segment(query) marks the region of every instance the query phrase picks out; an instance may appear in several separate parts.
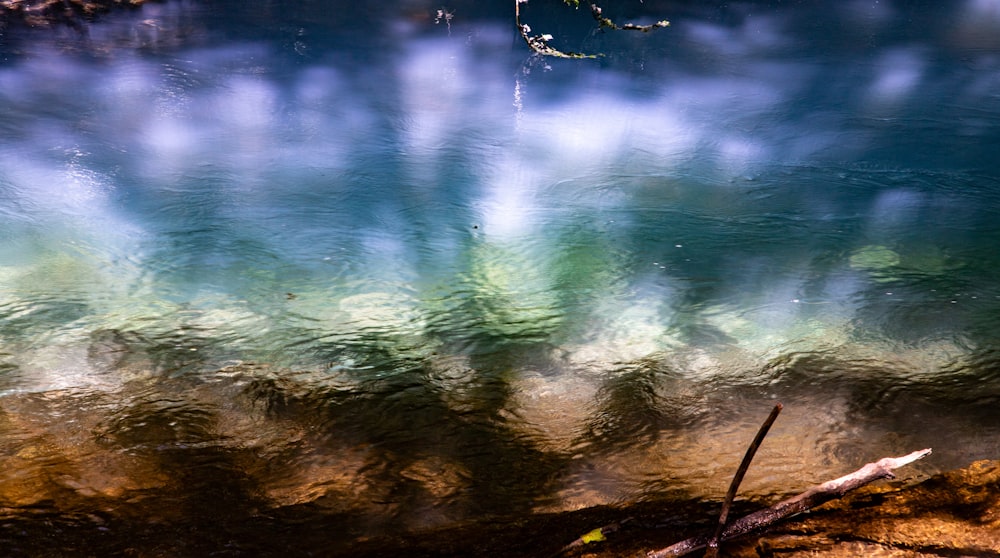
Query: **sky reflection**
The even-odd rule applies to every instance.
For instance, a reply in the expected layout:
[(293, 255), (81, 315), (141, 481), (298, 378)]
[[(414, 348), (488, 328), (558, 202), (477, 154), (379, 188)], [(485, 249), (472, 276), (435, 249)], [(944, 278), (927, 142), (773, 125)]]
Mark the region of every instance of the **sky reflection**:
[[(280, 294), (291, 273), (330, 274), (321, 284), (353, 297), (355, 276), (393, 290), (413, 290), (415, 280), (495, 291), (497, 273), (551, 275), (564, 247), (550, 241), (579, 226), (626, 250), (620, 273), (604, 286), (642, 282), (636, 271), (663, 260), (659, 277), (692, 308), (761, 300), (771, 303), (805, 299), (816, 272), (800, 249), (816, 254), (827, 235), (842, 246), (823, 283), (857, 275), (845, 257), (870, 245), (896, 250), (935, 198), (905, 185), (856, 189), (843, 176), (863, 176), (857, 165), (898, 167), (902, 154), (885, 151), (902, 124), (913, 120), (931, 145), (907, 159), (917, 167), (936, 158), (933, 145), (949, 115), (925, 116), (948, 81), (963, 82), (963, 68), (952, 69), (932, 45), (886, 46), (858, 65), (839, 66), (820, 56), (780, 56), (798, 43), (794, 10), (745, 18), (736, 25), (693, 20), (665, 40), (681, 48), (655, 71), (670, 77), (633, 96), (624, 77), (584, 64), (517, 65), (520, 54), (503, 48), (492, 26), (421, 29), (397, 55), (359, 71), (334, 57), (283, 69), (289, 55), (262, 42), (132, 54), (80, 64), (73, 56), (42, 51), (4, 69), (6, 128), (19, 130), (6, 145), (5, 189), (19, 217), (101, 238), (90, 243), (118, 247), (108, 258), (144, 259), (158, 277), (156, 289), (202, 291), (206, 280), (224, 299), (255, 301), (261, 290), (228, 275), (252, 273)], [(556, 285), (542, 282), (528, 290), (548, 294), (553, 313), (579, 313), (602, 298), (598, 292), (561, 308)], [(858, 291), (834, 286), (823, 302), (857, 305)], [(677, 259), (655, 247), (660, 236), (667, 247), (684, 242), (689, 258)], [(687, 59), (709, 62), (702, 70), (682, 69)], [(841, 105), (823, 102), (837, 90), (847, 92)], [(669, 222), (658, 221), (663, 211), (678, 211)], [(828, 187), (798, 183), (807, 176)], [(995, 96), (985, 96), (979, 106), (995, 105)], [(982, 148), (979, 164), (993, 165)], [(797, 235), (809, 229), (818, 242)], [(493, 251), (520, 256), (478, 256)]]

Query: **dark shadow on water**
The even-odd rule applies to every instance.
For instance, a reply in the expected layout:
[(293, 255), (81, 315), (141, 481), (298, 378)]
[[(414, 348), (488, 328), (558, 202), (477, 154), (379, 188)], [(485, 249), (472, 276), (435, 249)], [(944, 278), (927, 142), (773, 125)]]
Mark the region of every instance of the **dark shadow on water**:
[[(8, 437), (0, 447), (6, 460), (48, 492), (41, 498), (10, 501), (0, 511), (0, 541), (12, 556), (209, 556), (324, 555), (377, 556), (391, 548), (405, 548), (413, 556), (458, 556), (483, 550), (506, 556), (540, 556), (538, 548), (558, 547), (600, 524), (601, 508), (557, 517), (537, 514), (538, 503), (552, 500), (574, 457), (545, 450), (505, 414), (510, 388), (504, 377), (517, 358), (492, 356), (487, 360), (469, 359), (463, 376), (432, 358), (379, 377), (281, 373), (246, 365), (223, 370), (211, 381), (186, 377), (161, 378), (114, 396), (50, 394), (7, 400), (0, 422)], [(951, 456), (948, 438), (974, 437), (976, 428), (998, 431), (994, 411), (1000, 392), (996, 352), (985, 351), (966, 362), (958, 362), (935, 382), (910, 382), (878, 373), (878, 363), (847, 362), (832, 354), (798, 354), (775, 360), (765, 372), (788, 405), (804, 405), (838, 397), (847, 401), (845, 423), (861, 437), (881, 437), (890, 447), (861, 449), (854, 464), (895, 449), (933, 446), (938, 463), (963, 465), (990, 449), (984, 446)], [(609, 377), (597, 392), (595, 410), (575, 451), (597, 461), (656, 443), (662, 436), (709, 427), (719, 420), (742, 420), (732, 404), (766, 407), (755, 390), (702, 386), (699, 403), (684, 399), (685, 381), (661, 362), (638, 362)], [(64, 416), (85, 423), (100, 418), (90, 430), (97, 452), (61, 445), (56, 434), (32, 433), (30, 417)], [(116, 493), (96, 493), (72, 481), (106, 458), (122, 459), (132, 480)], [(662, 482), (646, 484), (660, 495), (641, 500), (643, 507), (668, 496), (691, 507), (693, 498)], [(533, 530), (553, 520), (559, 532), (536, 532), (520, 540), (505, 540), (504, 525)], [(465, 525), (483, 540), (465, 540), (455, 534), (433, 535)], [(94, 344), (116, 346), (117, 335), (99, 335)], [(947, 423), (933, 418), (947, 413)], [(231, 426), (244, 420), (243, 430)]]
[(678, 427), (684, 413), (672, 400), (669, 388), (670, 375), (662, 371), (662, 365), (652, 362), (641, 362), (632, 367), (617, 371), (602, 385), (597, 395), (600, 407), (590, 420), (586, 434), (578, 443), (584, 452), (597, 454), (610, 453), (654, 443), (661, 433)]
[[(506, 386), (499, 380), (477, 377), (453, 386), (434, 385), (434, 371), (420, 367), (376, 380), (364, 381), (349, 391), (303, 388), (276, 378), (253, 381), (246, 387), (246, 395), (270, 417), (303, 425), (313, 442), (327, 447), (346, 447), (363, 450), (364, 458), (358, 469), (363, 492), (354, 497), (379, 503), (386, 512), (385, 529), (402, 528), (425, 510), (452, 518), (491, 515), (516, 515), (530, 512), (536, 501), (550, 493), (566, 459), (537, 449), (530, 438), (507, 426), (501, 411)], [(316, 502), (336, 507), (336, 494)], [(294, 450), (283, 458), (293, 461), (297, 458)]]

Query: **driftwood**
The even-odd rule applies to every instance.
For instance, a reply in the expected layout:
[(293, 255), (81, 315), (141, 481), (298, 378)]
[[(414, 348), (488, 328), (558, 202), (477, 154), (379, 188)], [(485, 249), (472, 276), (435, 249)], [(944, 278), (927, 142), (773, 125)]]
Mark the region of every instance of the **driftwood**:
[[(768, 508), (747, 515), (731, 523), (723, 529), (720, 540), (725, 541), (765, 528), (785, 518), (805, 511), (828, 501), (841, 497), (848, 492), (880, 479), (894, 478), (893, 470), (914, 462), (930, 454), (932, 449), (924, 449), (896, 458), (888, 457), (866, 465), (860, 469), (845, 476), (825, 482), (791, 498), (782, 501)], [(687, 539), (665, 548), (647, 553), (647, 558), (659, 558), (678, 557), (706, 547), (712, 538), (710, 534)]]
[[(839, 478), (822, 483), (798, 495), (780, 502), (770, 507), (747, 515), (731, 523), (727, 523), (729, 510), (744, 476), (761, 443), (783, 407), (781, 403), (777, 403), (748, 448), (741, 463), (734, 476), (722, 505), (716, 529), (712, 534), (693, 537), (662, 549), (648, 552), (646, 558), (663, 558), (683, 556), (706, 547), (705, 558), (717, 558), (719, 554), (719, 543), (756, 531), (762, 530), (788, 517), (805, 511), (880, 479), (894, 478), (893, 470), (909, 464), (930, 454), (932, 450), (928, 448), (895, 458), (889, 457), (868, 464), (854, 472)], [(614, 523), (594, 530), (578, 538), (561, 549), (556, 556), (584, 545), (605, 540), (605, 535), (618, 530), (621, 524)]]

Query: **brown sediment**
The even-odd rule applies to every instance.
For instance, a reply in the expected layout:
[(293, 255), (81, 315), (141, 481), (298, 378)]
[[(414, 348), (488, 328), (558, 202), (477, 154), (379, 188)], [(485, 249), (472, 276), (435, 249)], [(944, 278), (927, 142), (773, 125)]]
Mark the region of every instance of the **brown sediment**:
[[(283, 555), (451, 557), (488, 556), (503, 558), (552, 557), (565, 543), (599, 526), (617, 523), (622, 526), (604, 541), (582, 545), (565, 555), (598, 558), (635, 557), (698, 532), (711, 531), (716, 504), (692, 501), (665, 501), (509, 518), (483, 518), (444, 528), (390, 533), (377, 537), (353, 537), (355, 517), (309, 505), (280, 507), (251, 514), (223, 513), (210, 522), (194, 517), (145, 521), (139, 513), (142, 507), (163, 504), (154, 498), (135, 505), (108, 500), (92, 513), (49, 513), (42, 507), (18, 510), (2, 509), (0, 540), (14, 556), (102, 555), (207, 555), (229, 549), (232, 555)], [(885, 556), (915, 558), (926, 556), (998, 556), (1000, 529), (996, 512), (1000, 483), (1000, 462), (990, 461), (940, 475), (916, 485), (900, 486), (885, 484), (862, 489), (857, 493), (776, 526), (768, 532), (721, 545), (724, 555), (734, 557), (826, 557)], [(741, 502), (735, 511), (739, 515), (766, 504), (759, 502)]]
[[(473, 362), (436, 357), (408, 374), (367, 378), (333, 370), (276, 370), (266, 365), (239, 363), (201, 374), (183, 374), (139, 335), (100, 333), (72, 371), (76, 387), (41, 392), (13, 391), (0, 400), (0, 544), (5, 556), (200, 556), (204, 555), (497, 556), (549, 556), (584, 534), (611, 523), (622, 526), (603, 542), (581, 545), (569, 554), (603, 557), (636, 556), (713, 530), (725, 484), (737, 464), (729, 462), (752, 435), (741, 415), (727, 415), (725, 429), (704, 421), (681, 425), (649, 402), (683, 384), (661, 385), (640, 371), (570, 396), (540, 374), (505, 385), (473, 372)], [(879, 483), (721, 547), (726, 556), (855, 556), (861, 554), (999, 556), (1000, 463), (981, 462), (919, 482)], [(808, 485), (806, 476), (829, 479), (864, 463), (842, 458), (825, 465), (792, 439), (807, 438), (824, 405), (798, 397), (796, 407), (765, 444), (753, 470), (760, 478), (730, 515), (735, 518), (765, 508)], [(625, 481), (648, 483), (651, 474), (664, 481), (637, 491), (618, 490)], [(499, 392), (513, 394), (500, 402), (491, 396)], [(602, 489), (601, 474), (614, 481)], [(690, 479), (676, 471), (697, 472)]]
[[(565, 555), (599, 558), (636, 557), (694, 535), (711, 532), (719, 504), (685, 495), (651, 501), (547, 513), (496, 513), (504, 508), (498, 501), (490, 514), (465, 514), (458, 521), (433, 501), (448, 501), (466, 487), (470, 473), (440, 455), (428, 455), (399, 464), (397, 474), (404, 482), (394, 488), (375, 484), (384, 471), (372, 467), (365, 453), (379, 448), (339, 443), (299, 415), (295, 393), (270, 390), (258, 380), (237, 376), (214, 385), (181, 386), (185, 405), (167, 389), (153, 404), (145, 396), (130, 404), (128, 390), (114, 394), (114, 401), (63, 393), (7, 397), (0, 417), (6, 436), (0, 447), (0, 543), (7, 556), (134, 556), (205, 555), (302, 556), (550, 557), (579, 536), (611, 523), (621, 526), (603, 541), (581, 545)], [(722, 546), (724, 555), (737, 557), (960, 556), (998, 556), (1000, 547), (1000, 461), (982, 461), (918, 482), (881, 482)], [(736, 502), (735, 518), (771, 505), (779, 496)], [(400, 504), (418, 511), (425, 521), (378, 520), (378, 514), (392, 515)], [(73, 407), (100, 409), (111, 418), (70, 413)], [(235, 417), (220, 410), (227, 403), (244, 409)], [(319, 436), (329, 451), (321, 452), (309, 439)], [(73, 419), (63, 423), (42, 422), (53, 415)], [(404, 487), (418, 488), (401, 501)], [(248, 404), (264, 414), (247, 415)]]

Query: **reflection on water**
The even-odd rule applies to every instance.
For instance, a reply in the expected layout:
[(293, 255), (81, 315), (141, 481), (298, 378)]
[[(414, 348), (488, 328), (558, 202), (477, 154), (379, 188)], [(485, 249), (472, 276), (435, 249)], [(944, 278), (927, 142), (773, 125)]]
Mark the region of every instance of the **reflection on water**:
[[(1000, 180), (995, 156), (1000, 122), (1000, 19), (981, 2), (951, 2), (913, 14), (903, 5), (847, 3), (820, 18), (808, 9), (753, 4), (719, 10), (677, 6), (670, 30), (640, 38), (589, 34), (544, 18), (563, 40), (610, 53), (599, 62), (541, 60), (526, 56), (510, 23), (471, 7), (446, 29), (418, 16), (419, 8), (386, 3), (376, 15), (352, 7), (356, 29), (308, 8), (263, 13), (175, 1), (109, 17), (82, 34), (15, 29), (0, 45), (0, 238), (0, 504), (11, 519), (0, 536), (29, 553), (15, 526), (33, 514), (56, 513), (97, 530), (132, 529), (140, 519), (180, 528), (228, 513), (228, 527), (312, 513), (339, 519), (345, 545), (358, 538), (488, 516), (510, 516), (681, 494), (719, 498), (745, 446), (776, 399), (786, 406), (744, 485), (751, 494), (789, 491), (842, 473), (872, 458), (933, 446), (936, 456), (916, 468), (924, 473), (998, 455), (997, 346)], [(164, 552), (201, 553), (219, 542), (200, 530)], [(948, 25), (919, 26), (946, 12)]]

